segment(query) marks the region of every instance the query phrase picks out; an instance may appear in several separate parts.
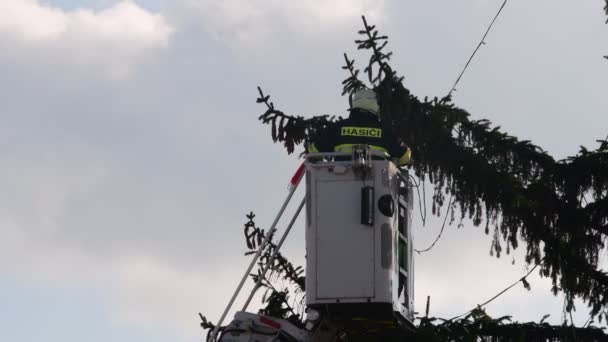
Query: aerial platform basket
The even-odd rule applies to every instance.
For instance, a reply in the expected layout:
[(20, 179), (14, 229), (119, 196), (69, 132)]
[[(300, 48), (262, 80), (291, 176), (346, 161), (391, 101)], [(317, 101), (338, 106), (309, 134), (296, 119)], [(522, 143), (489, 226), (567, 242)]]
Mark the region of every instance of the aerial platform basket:
[[(373, 151), (366, 145), (354, 145), (352, 153), (307, 153), (305, 162), (292, 179), (292, 187), (219, 320), (218, 324), (209, 334), (207, 342), (293, 341), (306, 342), (362, 341), (377, 340), (402, 340), (403, 334), (413, 327), (413, 251), (411, 230), (412, 188), (405, 172), (397, 168), (386, 153)], [(304, 206), (306, 206), (306, 293), (307, 316), (304, 328), (297, 328), (280, 319), (247, 313), (247, 309), (274, 259)], [(299, 205), (245, 303), (228, 327), (222, 324), (258, 259), (277, 229), (277, 225), (297, 188), (304, 170), (306, 175), (306, 195)]]
[(386, 153), (373, 151), (365, 145), (355, 147), (352, 154), (336, 153), (316, 153), (306, 155), (306, 305), (336, 319), (389, 321), (396, 318), (408, 324), (414, 321), (413, 300), (413, 253), (411, 227), (412, 197), (411, 185), (404, 172), (395, 166)]

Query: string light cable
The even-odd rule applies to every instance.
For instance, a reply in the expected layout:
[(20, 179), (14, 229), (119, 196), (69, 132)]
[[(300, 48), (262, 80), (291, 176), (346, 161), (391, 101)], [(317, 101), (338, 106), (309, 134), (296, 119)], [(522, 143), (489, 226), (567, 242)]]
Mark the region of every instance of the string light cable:
[(453, 92), (456, 91), (456, 88), (472, 61), (474, 57), (478, 51), (482, 46), (486, 44), (485, 41), (489, 33), (492, 28), (505, 7), (508, 1), (509, 0), (504, 0), (504, 1), (485, 32), (481, 40), (469, 58), (463, 69), (456, 80), (448, 93), (441, 101), (445, 103), (450, 100)]
[(485, 306), (501, 296), (507, 292), (519, 283), (522, 282), (526, 288), (530, 286), (526, 279), (540, 264), (544, 259), (544, 257), (522, 277), (512, 284), (504, 289), (488, 300), (481, 304), (478, 304), (475, 308), (468, 311), (460, 315), (453, 317), (447, 321), (452, 321), (456, 319), (467, 315), (474, 311), (475, 309), (484, 307)]

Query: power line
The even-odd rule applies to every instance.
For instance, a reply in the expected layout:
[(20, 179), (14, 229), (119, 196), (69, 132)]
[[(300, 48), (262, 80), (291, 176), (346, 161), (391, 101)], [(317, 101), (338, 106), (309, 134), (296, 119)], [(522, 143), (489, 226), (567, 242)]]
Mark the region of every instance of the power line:
[[(417, 191), (418, 195), (418, 202), (421, 215), (422, 225), (423, 227), (426, 226), (426, 197), (424, 191), (424, 183), (423, 186), (423, 196), (425, 197), (421, 197), (420, 192), (420, 184), (424, 182), (419, 177), (418, 182), (412, 176), (408, 174), (408, 175)], [(422, 204), (424, 201), (424, 210)]]
[[(504, 1), (485, 32), (481, 40), (472, 54), (468, 60), (465, 66), (456, 80), (453, 85), (449, 92), (441, 101), (444, 102), (451, 98), (452, 93), (455, 91), (456, 87), (460, 81), (474, 57), (483, 44), (485, 46), (485, 40), (494, 24), (502, 12), (507, 3), (508, 0), (504, 0)], [(430, 250), (434, 247), (441, 237), (445, 228), (447, 217), (451, 209), (452, 197), (450, 197), (448, 208), (444, 221), (439, 234), (432, 244), (428, 248), (421, 250), (414, 250), (419, 254), (426, 252)], [(423, 217), (423, 222), (425, 221)]]
[(436, 238), (430, 246), (425, 249), (421, 250), (414, 249), (419, 254), (421, 254), (429, 251), (434, 247), (441, 237), (444, 231), (449, 213), (452, 209), (452, 205), (453, 195), (451, 195), (449, 201), (448, 206), (440, 232)]
[(488, 304), (496, 299), (508, 291), (515, 286), (520, 282), (524, 283), (525, 286), (530, 286), (525, 284), (527, 284), (526, 279), (540, 264), (544, 259), (543, 257), (530, 271), (528, 271), (525, 275), (509, 286), (501, 291), (497, 294), (485, 302), (481, 304), (478, 304), (475, 308), (468, 311), (460, 315), (454, 317), (448, 320), (449, 321), (453, 321), (453, 320), (461, 317), (467, 315), (475, 310), (475, 309), (480, 308)]
[(593, 321), (593, 317), (595, 316), (591, 315), (590, 316), (588, 319), (582, 327), (585, 328), (589, 326)]
[(484, 34), (481, 40), (468, 60), (465, 66), (456, 80), (453, 85), (449, 92), (441, 101), (446, 103), (450, 99), (452, 94), (456, 89), (456, 87), (463, 76), (467, 69), (477, 52), (481, 47), (483, 45), (485, 45), (485, 40), (494, 24), (502, 12), (507, 3), (508, 0), (504, 0), (503, 4), (501, 6), (493, 19)]

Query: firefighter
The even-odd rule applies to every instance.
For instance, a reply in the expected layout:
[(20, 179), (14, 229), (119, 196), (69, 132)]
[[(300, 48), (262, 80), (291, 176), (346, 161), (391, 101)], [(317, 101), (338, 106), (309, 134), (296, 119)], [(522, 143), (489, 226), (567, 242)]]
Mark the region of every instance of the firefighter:
[(321, 152), (339, 152), (348, 153), (352, 152), (353, 145), (361, 144), (365, 144), (369, 145), (371, 149), (388, 153), (396, 162), (400, 166), (406, 165), (411, 160), (411, 150), (403, 146), (399, 141), (391, 128), (381, 122), (379, 114), (379, 107), (374, 90), (364, 88), (355, 92), (352, 97), (350, 114), (347, 119), (340, 120), (318, 134), (317, 138), (308, 146), (308, 152), (312, 153)]

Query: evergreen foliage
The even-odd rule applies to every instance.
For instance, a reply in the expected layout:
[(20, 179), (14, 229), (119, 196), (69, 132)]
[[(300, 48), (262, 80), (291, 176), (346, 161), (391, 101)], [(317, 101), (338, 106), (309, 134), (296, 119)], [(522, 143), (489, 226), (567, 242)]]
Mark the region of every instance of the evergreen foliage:
[[(486, 314), (483, 307), (487, 302), (464, 314), (448, 320), (434, 317), (418, 317), (418, 326), (407, 337), (407, 341), (418, 342), (474, 342), (478, 341), (499, 342), (567, 342), (571, 341), (590, 342), (606, 341), (608, 337), (603, 330), (589, 324), (584, 327), (575, 327), (566, 323), (560, 326), (554, 326), (543, 321), (550, 315), (545, 315), (539, 323), (532, 322), (522, 323), (511, 321), (511, 316), (505, 316), (495, 319)], [(277, 254), (277, 260), (271, 261), (270, 257), (276, 248), (275, 244), (271, 242), (263, 252), (263, 256), (258, 263), (256, 272), (250, 274), (252, 280), (257, 283), (262, 271), (271, 262), (269, 272), (263, 280), (263, 287), (267, 289), (263, 299), (263, 306), (258, 313), (272, 317), (286, 319), (298, 326), (303, 327), (304, 305), (304, 286), (305, 280), (300, 267), (296, 267), (280, 253)], [(265, 231), (257, 227), (254, 221), (255, 214), (249, 213), (244, 228), (247, 251), (246, 255), (255, 252), (265, 235)], [(209, 332), (216, 326), (200, 313), (201, 321), (201, 327)], [(287, 281), (293, 288), (283, 287), (279, 290), (274, 284), (283, 281)], [(290, 303), (289, 299), (292, 292), (299, 298)], [(524, 286), (528, 286), (524, 276), (521, 280)]]
[(458, 320), (449, 320), (438, 323), (442, 319), (432, 318), (422, 318), (413, 339), (414, 341), (443, 342), (464, 342), (471, 341), (506, 342), (534, 342), (581, 341), (603, 341), (608, 337), (601, 329), (593, 327), (577, 328), (568, 325), (554, 326), (543, 322), (544, 318), (540, 323), (529, 322), (525, 323), (511, 322), (511, 316), (506, 316), (494, 319), (487, 315), (483, 309), (477, 308), (465, 317)]
[[(389, 64), (392, 53), (386, 51), (387, 39), (363, 18), (364, 29), (359, 32), (361, 39), (355, 41), (358, 48), (370, 52), (370, 59), (363, 73), (378, 95), (383, 120), (391, 123), (401, 138), (413, 151), (414, 159), (410, 167), (419, 178), (430, 180), (435, 186), (432, 202), (433, 212), (438, 214), (443, 206), (453, 206), (462, 212), (462, 219), (469, 217), (476, 226), (484, 224), (486, 234), (493, 233), (491, 252), (500, 258), (505, 245), (507, 253), (518, 246), (520, 239), (526, 243), (526, 263), (539, 266), (541, 275), (552, 280), (554, 294), (564, 292), (568, 311), (574, 310), (574, 298), (581, 298), (588, 304), (594, 317), (601, 321), (608, 318), (608, 274), (600, 269), (598, 263), (608, 237), (608, 140), (598, 140), (599, 147), (590, 151), (583, 146), (577, 155), (561, 160), (556, 160), (546, 152), (529, 141), (522, 141), (491, 125), (488, 120), (474, 120), (467, 111), (454, 105), (449, 97), (420, 100), (403, 85), (403, 80)], [(271, 124), (272, 139), (286, 145), (288, 153), (292, 153), (297, 145), (311, 141), (319, 131), (332, 124), (336, 117), (325, 115), (306, 119), (301, 116), (292, 116), (280, 111), (260, 89), (259, 103), (266, 103), (267, 111), (259, 117), (264, 124)], [(347, 94), (364, 85), (352, 60), (345, 55), (346, 66), (342, 67), (350, 73), (343, 83), (343, 93)], [(454, 198), (446, 202), (446, 194)]]
[[(421, 180), (429, 179), (435, 186), (432, 211), (438, 215), (443, 206), (460, 209), (463, 218), (470, 217), (475, 225), (485, 224), (485, 234), (493, 233), (492, 252), (499, 258), (502, 252), (502, 241), (506, 242), (507, 253), (518, 246), (518, 237), (526, 242), (526, 262), (540, 268), (541, 275), (552, 278), (554, 293), (563, 292), (566, 296), (565, 312), (573, 311), (573, 298), (580, 297), (589, 305), (595, 318), (608, 320), (608, 274), (599, 269), (598, 262), (608, 236), (608, 140), (598, 140), (599, 147), (591, 151), (583, 147), (577, 155), (558, 161), (529, 141), (521, 141), (495, 127), (487, 120), (472, 120), (468, 112), (455, 106), (449, 97), (419, 100), (403, 85), (403, 81), (389, 64), (391, 53), (384, 53), (388, 38), (382, 35), (363, 18), (364, 29), (359, 32), (363, 39), (355, 41), (359, 49), (370, 50), (370, 60), (364, 71), (368, 81), (379, 95), (383, 119), (391, 121), (401, 137), (412, 149), (416, 156), (411, 167)], [(500, 342), (607, 341), (608, 337), (603, 330), (587, 324), (581, 328), (565, 325), (552, 326), (544, 322), (548, 314), (538, 323), (512, 323), (510, 315), (494, 319), (486, 314), (481, 305), (460, 318), (445, 319), (422, 317), (411, 341), (485, 341)], [(294, 267), (280, 252), (270, 266), (270, 273), (262, 281), (262, 287), (266, 288), (260, 313), (289, 320), (298, 325), (302, 324), (305, 280), (301, 267)], [(289, 153), (293, 153), (296, 145), (305, 144), (336, 120), (335, 116), (325, 115), (310, 118), (288, 115), (277, 109), (260, 88), (257, 102), (266, 104), (267, 110), (259, 119), (266, 124), (271, 124), (272, 140), (283, 143)], [(257, 248), (264, 236), (264, 230), (255, 226), (251, 212), (243, 230), (249, 254)], [(345, 53), (345, 67), (349, 74), (343, 85), (343, 96), (365, 85), (359, 78), (360, 72)], [(250, 274), (256, 283), (276, 247), (271, 241), (260, 259), (257, 272)], [(200, 314), (202, 328), (212, 330), (215, 325)], [(287, 282), (280, 290), (274, 285), (278, 280)], [(529, 285), (524, 276), (520, 280), (527, 289)], [(608, 17), (608, 0), (604, 9)], [(447, 204), (445, 200), (447, 193), (451, 196)], [(292, 290), (295, 298), (289, 301)]]
[[(279, 252), (277, 252), (273, 260), (272, 256), (277, 249), (277, 245), (270, 240), (260, 256), (255, 273), (249, 274), (253, 281), (257, 283), (261, 279), (260, 285), (266, 290), (262, 298), (262, 302), (265, 306), (258, 312), (267, 316), (284, 318), (298, 326), (302, 326), (304, 310), (304, 302), (305, 280), (303, 268), (299, 266), (296, 267)], [(249, 251), (244, 254), (246, 255), (255, 254), (264, 238), (267, 233), (262, 229), (257, 227), (254, 221), (255, 215), (251, 211), (247, 216), (248, 221), (244, 224), (244, 230), (246, 246)], [(281, 289), (278, 289), (272, 284), (278, 281), (287, 281)], [(261, 274), (268, 264), (268, 273), (264, 276)], [(295, 297), (292, 303), (289, 302), (291, 292)]]

